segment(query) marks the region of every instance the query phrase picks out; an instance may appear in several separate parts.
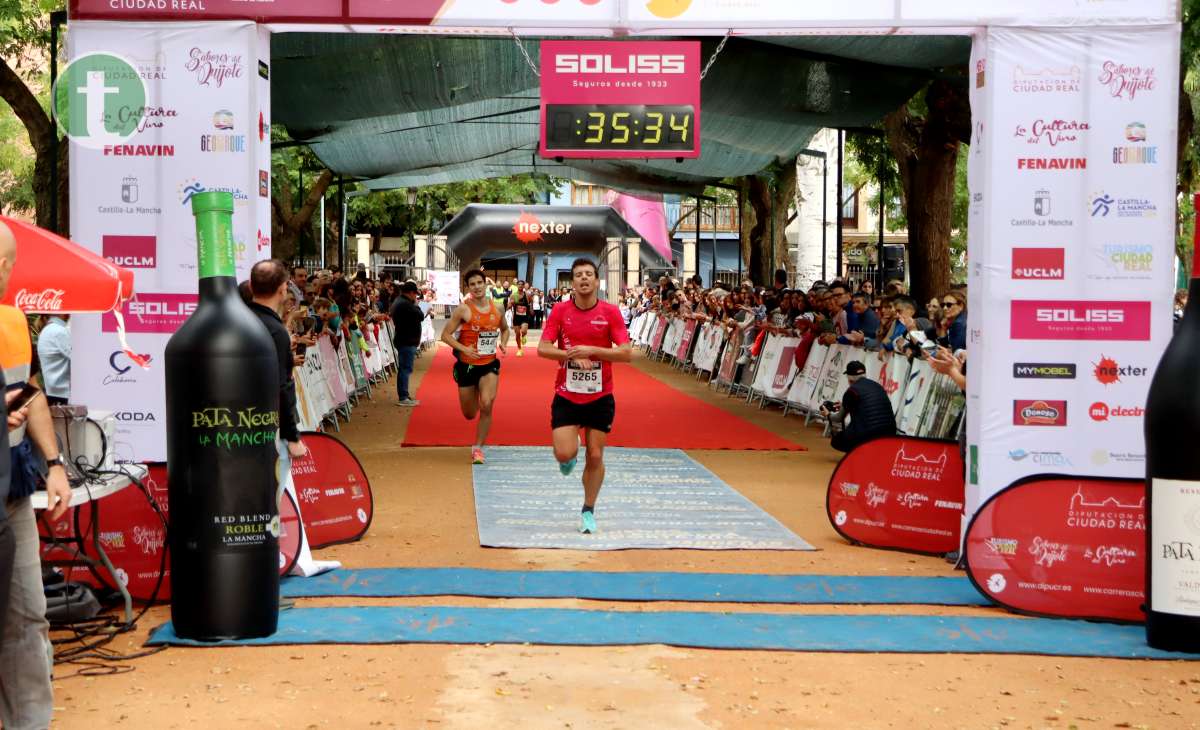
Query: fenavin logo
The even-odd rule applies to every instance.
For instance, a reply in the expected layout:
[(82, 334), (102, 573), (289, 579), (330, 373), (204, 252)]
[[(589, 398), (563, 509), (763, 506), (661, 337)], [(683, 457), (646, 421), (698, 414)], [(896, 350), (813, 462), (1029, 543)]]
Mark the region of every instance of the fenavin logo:
[(1050, 379), (1075, 379), (1077, 374), (1077, 366), (1073, 363), (1013, 363), (1013, 378)]
[(62, 72), (53, 87), (53, 112), (59, 127), (72, 141), (91, 149), (100, 149), (114, 146), (131, 138), (138, 130), (146, 104), (147, 92), (145, 83), (134, 64), (120, 56), (108, 53), (89, 53), (72, 60)]

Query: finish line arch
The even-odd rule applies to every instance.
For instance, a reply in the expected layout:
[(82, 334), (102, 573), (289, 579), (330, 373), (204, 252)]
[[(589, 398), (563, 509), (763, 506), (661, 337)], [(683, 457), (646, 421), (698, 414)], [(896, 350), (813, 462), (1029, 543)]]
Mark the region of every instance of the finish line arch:
[(460, 270), (476, 266), (487, 251), (527, 253), (587, 255), (597, 262), (607, 299), (614, 302), (624, 288), (641, 284), (639, 274), (643, 267), (657, 267), (667, 263), (648, 246), (642, 246), (639, 234), (615, 209), (607, 206), (502, 205), (498, 204), (469, 204), (438, 232), (461, 263)]
[[(129, 59), (146, 82), (155, 116), (129, 143), (92, 147), (71, 142), (71, 221), (76, 240), (100, 253), (154, 262), (136, 272), (139, 310), (125, 312), (132, 346), (157, 360), (196, 290), (194, 235), (188, 202), (197, 190), (226, 189), (234, 194), (240, 273), (270, 252), (270, 84), (302, 81), (271, 77), (271, 34), (327, 32), (477, 36), (646, 37), (732, 36), (813, 41), (863, 63), (879, 63), (880, 38), (959, 35), (973, 40), (968, 75), (974, 130), (969, 159), (970, 342), (972, 377), (969, 385), (967, 511), (1050, 459), (1067, 475), (1139, 477), (1145, 472), (1140, 417), (1092, 417), (1144, 401), (1149, 377), (1111, 385), (1091, 378), (1092, 365), (1103, 358), (1136, 364), (1154, 362), (1170, 339), (1180, 27), (1178, 0), (1129, 0), (1072, 4), (1027, 0), (866, 0), (857, 3), (756, 0), (738, 4), (735, 16), (718, 0), (695, 0), (670, 7), (638, 0), (562, 0), (557, 3), (485, 0), (310, 0), (113, 3), (108, 0), (71, 0), (68, 56), (116, 50)], [(94, 407), (154, 414), (156, 418), (130, 422), (117, 437), (133, 444), (136, 459), (154, 461), (165, 459), (162, 391), (154, 373), (135, 383), (110, 383), (81, 368), (73, 374), (72, 391)], [(688, 166), (660, 160), (656, 165), (587, 165), (594, 178), (649, 189)], [(72, 328), (75, 351), (94, 363), (111, 353), (111, 319), (79, 316)], [(822, 112), (853, 107), (855, 94), (831, 95), (826, 108), (811, 108), (765, 94), (760, 103), (786, 117), (822, 125)], [(439, 175), (476, 161), (462, 136), (445, 145)], [(1039, 380), (1018, 364), (1069, 363), (1075, 379)], [(505, 170), (531, 160), (530, 145), (517, 145), (494, 159)], [(729, 152), (715, 131), (700, 160)], [(363, 119), (363, 141), (397, 130), (372, 130)], [(415, 166), (402, 172), (415, 180), (429, 168)], [(427, 148), (444, 149), (433, 136)], [(760, 73), (744, 84), (764, 83)]]

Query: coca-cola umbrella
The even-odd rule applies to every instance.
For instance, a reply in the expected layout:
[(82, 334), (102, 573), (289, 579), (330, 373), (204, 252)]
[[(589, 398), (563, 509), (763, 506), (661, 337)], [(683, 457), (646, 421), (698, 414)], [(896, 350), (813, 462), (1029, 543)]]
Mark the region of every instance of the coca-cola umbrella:
[(62, 237), (33, 225), (0, 215), (0, 220), (8, 226), (16, 239), (17, 257), (7, 291), (0, 304), (12, 305), (30, 314), (81, 313), (103, 313), (119, 309), (123, 300), (132, 296), (134, 281), (133, 273)]
[(145, 367), (146, 363), (142, 357), (134, 354), (126, 344), (120, 306), (134, 293), (134, 275), (130, 270), (120, 267), (79, 245), (54, 233), (30, 224), (1, 215), (0, 219), (12, 232), (16, 242), (17, 256), (6, 293), (0, 303), (14, 306), (29, 314), (98, 313), (116, 312), (118, 322), (118, 337), (122, 347), (134, 362)]

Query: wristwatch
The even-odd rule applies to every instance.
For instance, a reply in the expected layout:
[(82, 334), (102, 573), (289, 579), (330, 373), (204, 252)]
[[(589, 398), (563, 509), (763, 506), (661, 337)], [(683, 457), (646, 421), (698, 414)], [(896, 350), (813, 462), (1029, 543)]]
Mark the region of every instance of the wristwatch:
[(55, 457), (51, 459), (46, 460), (47, 469), (51, 468), (55, 466), (59, 466), (65, 468), (64, 462), (60, 455)]

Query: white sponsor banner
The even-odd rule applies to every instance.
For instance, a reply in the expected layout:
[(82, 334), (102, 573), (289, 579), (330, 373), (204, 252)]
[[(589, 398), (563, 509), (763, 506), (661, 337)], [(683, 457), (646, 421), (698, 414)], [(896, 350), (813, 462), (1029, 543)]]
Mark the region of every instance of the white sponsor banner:
[(716, 366), (724, 339), (724, 331), (721, 326), (707, 323), (702, 326), (697, 334), (698, 341), (693, 352), (692, 362), (698, 370), (712, 372)]
[(1179, 32), (1177, 26), (1112, 30), (989, 29), (984, 44), (976, 43), (971, 72), (973, 114), (977, 120), (970, 164), (970, 261), (967, 515), (973, 514), (987, 497), (1018, 479), (1036, 472), (1138, 478), (1145, 472), (1142, 416), (1152, 370), (1172, 333), (1171, 300), (1173, 279)]
[(458, 306), (462, 300), (460, 289), (460, 274), (455, 271), (427, 271), (427, 280), (433, 290), (435, 295), (434, 303), (441, 305)]
[[(630, 29), (644, 32), (682, 30), (712, 33), (743, 30), (768, 29), (776, 32), (789, 28), (882, 27), (893, 33), (906, 26), (1040, 25), (1156, 24), (1178, 21), (1178, 0), (1083, 0), (1049, 3), (1042, 0), (844, 0), (616, 0), (585, 0), (581, 3), (555, 2), (521, 2), (486, 0), (452, 0), (433, 23), (443, 33), (447, 26), (521, 28), (532, 30), (568, 27), (587, 33)], [(428, 33), (432, 28), (412, 27), (403, 30)], [(351, 26), (364, 31), (378, 30), (378, 26)]]
[(795, 351), (800, 342), (799, 338), (770, 334), (764, 344), (755, 375), (753, 389), (772, 399), (785, 399), (798, 370), (795, 361)]
[(814, 343), (811, 348), (805, 364), (799, 376), (794, 379), (787, 396), (788, 402), (803, 409), (814, 410), (821, 404), (813, 402), (824, 364), (829, 352), (829, 346)]
[(131, 61), (145, 84), (148, 98), (144, 110), (121, 109), (118, 114), (142, 114), (139, 130), (128, 140), (93, 148), (70, 142), (71, 238), (91, 250), (134, 270), (136, 298), (126, 307), (125, 320), (130, 348), (150, 356), (150, 371), (130, 366), (119, 350), (113, 315), (79, 317), (73, 320), (72, 400), (97, 410), (112, 410), (118, 417), (117, 457), (133, 461), (162, 461), (166, 458), (164, 365), (163, 352), (168, 338), (194, 309), (197, 287), (195, 228), (190, 206), (191, 195), (204, 190), (227, 190), (235, 196), (234, 233), (238, 278), (245, 278), (253, 261), (269, 256), (269, 182), (269, 134), (266, 126), (269, 109), (268, 82), (259, 76), (259, 58), (269, 62), (268, 33), (247, 22), (169, 23), (117, 23), (73, 21), (68, 39), (68, 58), (95, 52), (115, 53)]
[(662, 346), (662, 351), (673, 356), (677, 351), (682, 338), (685, 327), (685, 323), (682, 319), (672, 318), (669, 322), (668, 328)]
[(681, 28), (700, 30), (733, 27), (735, 34), (738, 29), (767, 28), (778, 31), (790, 28), (877, 26), (886, 26), (893, 30), (904, 26), (945, 25), (968, 27), (983, 25), (1027, 26), (1032, 25), (1160, 24), (1177, 22), (1178, 18), (1178, 0), (1106, 0), (1066, 2), (1046, 2), (1042, 0), (860, 0), (850, 3), (837, 0), (698, 0), (630, 0), (625, 7), (630, 26), (640, 30), (655, 28), (663, 31)]

